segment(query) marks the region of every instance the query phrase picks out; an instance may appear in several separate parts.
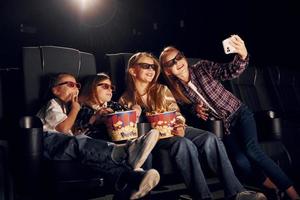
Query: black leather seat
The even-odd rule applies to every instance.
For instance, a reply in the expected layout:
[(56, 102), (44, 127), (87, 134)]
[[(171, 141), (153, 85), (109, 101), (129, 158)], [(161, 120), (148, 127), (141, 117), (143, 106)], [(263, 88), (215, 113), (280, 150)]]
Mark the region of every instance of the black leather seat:
[(262, 68), (264, 74), (264, 78), (268, 86), (268, 92), (271, 93), (273, 102), (276, 104), (276, 108), (279, 110), (282, 117), (283, 125), (282, 127), (283, 131), (282, 140), (285, 145), (289, 151), (291, 155), (292, 163), (292, 170), (290, 170), (291, 177), (298, 177), (298, 170), (300, 166), (300, 162), (298, 158), (300, 151), (298, 142), (300, 133), (299, 118), (300, 114), (299, 109), (300, 109), (299, 100), (299, 92), (300, 94), (299, 85), (299, 79), (300, 75), (299, 70), (295, 69), (275, 66), (267, 66)]
[(14, 161), (16, 174), (17, 192), (20, 195), (27, 195), (40, 198), (41, 192), (43, 193), (42, 198), (57, 199), (69, 198), (78, 199), (84, 199), (101, 196), (111, 191), (103, 186), (105, 186), (104, 176), (95, 172), (76, 161), (44, 161), (42, 155), (43, 148), (42, 137), (42, 125), (39, 119), (34, 116), (40, 107), (40, 101), (44, 88), (48, 86), (43, 83), (44, 77), (50, 73), (68, 72), (78, 78), (96, 73), (96, 65), (94, 55), (73, 49), (53, 46), (44, 46), (40, 47), (23, 47), (23, 65), (22, 72), (24, 92), (24, 113), (31, 116), (22, 117), (19, 124), (18, 134), (12, 138), (12, 143), (15, 148), (14, 152), (16, 156)]
[(291, 159), (290, 155), (282, 141), (282, 136), (283, 132), (282, 127), (282, 119), (280, 116), (280, 111), (278, 111), (278, 105), (266, 82), (264, 75), (263, 70), (254, 66), (249, 66), (239, 77), (235, 79), (230, 81), (232, 88), (232, 92), (244, 103), (253, 111), (256, 121), (259, 141), (261, 145), (267, 154), (286, 171), (290, 170), (291, 164)]
[(44, 46), (40, 47), (23, 47), (23, 64), (22, 73), (24, 85), (24, 94), (25, 110), (27, 114), (35, 114), (39, 108), (39, 102), (47, 85), (45, 85), (44, 78), (49, 74), (64, 72), (69, 73), (73, 75), (78, 78), (81, 78), (87, 75), (96, 74), (96, 64), (95, 60), (94, 55), (87, 53), (74, 49), (61, 47), (49, 46)]
[(117, 101), (123, 93), (125, 91), (126, 87), (125, 73), (129, 58), (134, 54), (130, 53), (118, 53), (116, 54), (106, 54), (105, 59), (105, 63), (106, 61), (105, 67), (103, 70), (103, 71), (108, 73), (109, 74), (111, 78), (113, 83), (117, 86), (117, 90), (115, 94), (114, 92), (113, 98)]
[(279, 112), (277, 111), (276, 104), (274, 104), (274, 100), (271, 95), (268, 89), (264, 79), (262, 70), (253, 66), (246, 68), (244, 73), (237, 78), (231, 81), (232, 88), (232, 92), (244, 103), (254, 112), (257, 123), (258, 134), (260, 141), (264, 140), (273, 139), (281, 139), (281, 119), (277, 116), (279, 116)]
[(280, 67), (276, 66), (269, 66), (271, 67), (266, 67), (265, 72), (266, 78), (272, 85), (271, 91), (272, 89), (272, 91), (275, 95), (282, 113), (285, 118), (290, 119), (299, 119), (300, 112), (299, 85), (298, 86), (299, 80), (297, 80), (297, 71), (289, 68)]
[(12, 182), (11, 175), (11, 173), (9, 169), (8, 154), (8, 145), (6, 141), (2, 140), (0, 140), (0, 178), (1, 176), (0, 183), (0, 199), (7, 200), (12, 200), (14, 199)]

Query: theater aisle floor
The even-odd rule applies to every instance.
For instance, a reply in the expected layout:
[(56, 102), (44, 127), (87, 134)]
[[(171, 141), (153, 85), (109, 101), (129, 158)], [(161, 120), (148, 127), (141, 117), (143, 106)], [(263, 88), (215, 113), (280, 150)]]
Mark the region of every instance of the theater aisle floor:
[[(186, 189), (185, 185), (182, 182), (181, 184), (177, 184), (169, 185), (159, 186), (154, 189), (151, 194), (151, 200), (191, 200)], [(215, 200), (224, 200), (224, 195), (221, 184), (219, 182), (216, 178), (212, 178), (207, 180), (209, 184), (209, 186), (211, 190)], [(108, 195), (103, 197), (91, 199), (92, 200), (112, 200), (112, 195)]]

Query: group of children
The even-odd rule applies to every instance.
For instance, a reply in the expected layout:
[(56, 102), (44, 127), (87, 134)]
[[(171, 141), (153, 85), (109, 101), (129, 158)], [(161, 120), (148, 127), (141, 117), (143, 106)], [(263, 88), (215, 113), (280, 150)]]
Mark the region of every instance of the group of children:
[[(193, 199), (212, 199), (202, 168), (204, 164), (214, 171), (223, 184), (226, 199), (267, 199), (262, 193), (246, 190), (235, 175), (231, 162), (239, 164), (241, 156), (248, 163), (247, 175), (251, 177), (261, 172), (261, 183), (268, 188), (285, 190), (292, 200), (300, 199), (291, 182), (277, 165), (261, 151), (258, 145), (255, 127), (250, 129), (253, 125), (251, 112), (237, 99), (230, 93), (224, 89), (218, 81), (236, 77), (247, 67), (249, 57), (244, 43), (239, 36), (235, 35), (232, 39), (232, 45), (237, 49), (237, 54), (231, 63), (221, 64), (208, 61), (201, 61), (193, 67), (189, 67), (186, 59), (180, 51), (173, 47), (167, 47), (161, 54), (159, 60), (149, 53), (145, 52), (136, 53), (129, 59), (126, 74), (126, 80), (127, 88), (117, 103), (110, 100), (115, 89), (108, 74), (102, 73), (88, 77), (83, 87), (79, 92), (80, 85), (72, 75), (63, 73), (54, 77), (50, 84), (50, 91), (53, 96), (38, 114), (44, 125), (45, 157), (54, 160), (66, 160), (79, 159), (82, 163), (103, 173), (108, 174), (116, 191), (123, 192), (130, 199), (142, 198), (158, 184), (160, 177), (157, 171), (148, 167), (141, 169), (149, 154), (163, 148), (169, 152)], [(115, 144), (110, 142), (104, 124), (106, 114), (116, 111), (133, 109), (141, 119), (148, 112), (161, 110), (168, 111), (176, 111), (176, 121), (172, 132), (173, 137), (159, 139), (159, 132), (154, 129), (136, 139), (128, 141), (124, 144)], [(206, 121), (208, 114), (208, 110), (216, 117), (223, 120), (226, 131), (225, 143), (230, 159), (227, 155), (224, 144), (212, 133), (186, 125), (184, 116), (180, 113), (177, 103), (193, 105), (195, 115)], [(157, 82), (161, 70), (165, 76), (170, 88)], [(243, 171), (244, 165), (239, 166)]]

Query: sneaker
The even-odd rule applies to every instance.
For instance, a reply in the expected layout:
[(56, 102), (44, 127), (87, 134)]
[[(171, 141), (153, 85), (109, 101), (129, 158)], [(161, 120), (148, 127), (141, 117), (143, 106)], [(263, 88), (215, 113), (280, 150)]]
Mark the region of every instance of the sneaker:
[(140, 137), (134, 140), (129, 142), (127, 146), (127, 153), (128, 155), (127, 162), (133, 169), (137, 169), (141, 167), (142, 166), (157, 142), (159, 137), (159, 133), (157, 130), (153, 129), (152, 130)]
[(147, 171), (141, 170), (135, 171), (135, 173), (136, 173), (134, 177), (132, 177), (132, 182), (136, 182), (136, 186), (130, 196), (130, 200), (139, 199), (143, 197), (151, 191), (158, 183), (160, 179), (160, 176), (156, 169), (151, 169)]
[(238, 193), (235, 198), (235, 200), (267, 200), (266, 196), (263, 193), (251, 191), (245, 191)]

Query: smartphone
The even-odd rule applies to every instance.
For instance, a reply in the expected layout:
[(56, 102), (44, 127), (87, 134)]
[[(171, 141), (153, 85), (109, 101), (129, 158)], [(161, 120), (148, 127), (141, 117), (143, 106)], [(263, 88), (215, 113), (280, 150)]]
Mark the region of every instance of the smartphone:
[(222, 42), (225, 54), (237, 53), (236, 52), (236, 50), (230, 43), (231, 38), (228, 38), (222, 41)]

